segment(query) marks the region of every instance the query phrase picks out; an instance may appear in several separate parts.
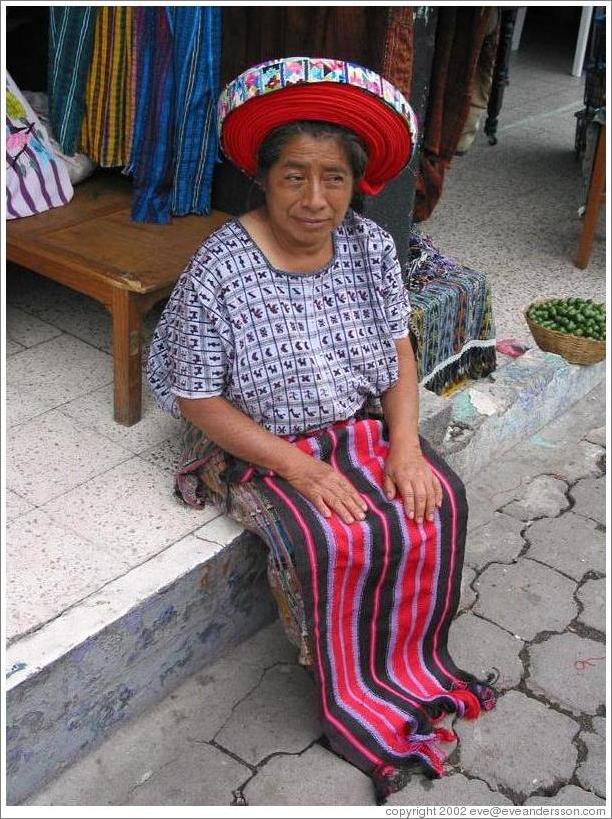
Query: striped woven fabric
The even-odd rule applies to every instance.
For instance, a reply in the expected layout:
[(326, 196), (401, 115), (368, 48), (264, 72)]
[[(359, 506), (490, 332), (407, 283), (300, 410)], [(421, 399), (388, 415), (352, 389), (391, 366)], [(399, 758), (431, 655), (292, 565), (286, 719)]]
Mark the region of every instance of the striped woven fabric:
[(419, 382), (439, 395), (465, 379), (483, 378), (496, 368), (495, 333), (491, 288), (484, 273), (466, 267), (437, 250), (429, 237), (413, 230), (410, 235), (410, 260), (401, 273), (408, 291), (412, 309), (411, 327), (416, 339), (415, 355)]
[(5, 172), (7, 219), (14, 219), (43, 212), (51, 208), (67, 204), (73, 198), (73, 188), (64, 162), (56, 156), (48, 133), (29, 103), (7, 71), (6, 76), (6, 168)]
[(210, 212), (210, 193), (214, 163), (217, 157), (215, 107), (218, 91), (221, 36), (221, 9), (208, 7), (137, 7), (134, 12), (136, 67), (138, 90), (131, 156), (125, 172), (134, 176), (134, 191), (132, 219), (137, 222), (168, 223), (172, 213), (183, 215), (192, 212), (202, 214)]
[(422, 439), (423, 452), (443, 485), (444, 501), (433, 522), (418, 524), (407, 517), (399, 500), (388, 500), (383, 490), (383, 469), (389, 446), (384, 423), (373, 419), (351, 419), (290, 440), (303, 451), (332, 465), (353, 483), (370, 508), (365, 520), (347, 526), (336, 516), (326, 519), (284, 479), (229, 456), (219, 457), (220, 450), (191, 427), (182, 467), (177, 477), (177, 493), (193, 506), (222, 496), (225, 481), (230, 513), (265, 541), (278, 564), (292, 560), (299, 578), (307, 630), (313, 647), (313, 669), (319, 693), (322, 723), (332, 749), (372, 777), (380, 803), (406, 783), (407, 775), (416, 763), (434, 778), (442, 774), (445, 755), (441, 745), (455, 737), (437, 723), (449, 711), (470, 719), (495, 706), (493, 689), (455, 666), (447, 651), (448, 629), (458, 607), (467, 515), (465, 492), (459, 479)]
[(85, 90), (92, 52), (95, 22), (99, 9), (91, 6), (78, 7), (52, 6), (49, 10), (49, 63), (48, 80), (49, 114), (53, 132), (63, 151), (68, 155), (75, 154), (85, 108)]
[(133, 175), (132, 219), (137, 222), (169, 223), (170, 219), (170, 205), (173, 167), (172, 150), (174, 105), (172, 59), (172, 38), (167, 15), (164, 9), (140, 6), (134, 9), (136, 69), (138, 81), (131, 154), (125, 173)]
[(80, 135), (80, 149), (103, 167), (126, 165), (130, 155), (133, 124), (133, 102), (132, 89), (134, 68), (133, 35), (133, 7), (103, 7), (99, 8), (95, 23), (94, 44), (85, 93), (85, 112)]
[(209, 213), (213, 172), (218, 155), (218, 141), (216, 125), (216, 104), (219, 93), (219, 83), (221, 40), (221, 8), (207, 7), (186, 8), (175, 6), (167, 8), (173, 37), (176, 106), (174, 144), (175, 165), (172, 196), (172, 213), (176, 215)]

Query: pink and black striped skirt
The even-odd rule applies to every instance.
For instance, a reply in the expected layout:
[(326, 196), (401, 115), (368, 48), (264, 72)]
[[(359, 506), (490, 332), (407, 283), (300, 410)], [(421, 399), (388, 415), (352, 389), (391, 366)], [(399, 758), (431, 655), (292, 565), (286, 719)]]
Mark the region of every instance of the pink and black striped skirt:
[(298, 448), (332, 465), (353, 484), (369, 505), (365, 520), (347, 525), (336, 515), (326, 518), (284, 479), (226, 454), (192, 427), (188, 428), (183, 463), (177, 477), (177, 493), (191, 505), (202, 505), (207, 499), (226, 500), (228, 513), (262, 538), (269, 548), (268, 574), (287, 633), (301, 648), (300, 660), (311, 667), (318, 687), (322, 723), (331, 749), (373, 777), (379, 803), (405, 784), (408, 773), (418, 765), (432, 778), (442, 775), (445, 755), (441, 745), (454, 737), (438, 723), (448, 712), (471, 719), (494, 706), (495, 696), (488, 684), (457, 668), (447, 650), (448, 631), (459, 604), (467, 515), (466, 493), (459, 478), (422, 438), (422, 450), (443, 487), (443, 502), (433, 521), (418, 524), (406, 516), (401, 500), (387, 498), (383, 489), (383, 471), (388, 448), (385, 422), (375, 419), (350, 419), (289, 440)]

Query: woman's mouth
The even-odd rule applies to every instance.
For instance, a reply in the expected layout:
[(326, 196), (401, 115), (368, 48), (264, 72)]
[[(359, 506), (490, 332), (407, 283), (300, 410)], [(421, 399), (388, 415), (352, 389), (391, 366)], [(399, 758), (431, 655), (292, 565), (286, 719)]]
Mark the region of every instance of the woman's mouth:
[(310, 219), (298, 218), (298, 222), (307, 228), (314, 228), (321, 227), (327, 224), (328, 220), (322, 219)]

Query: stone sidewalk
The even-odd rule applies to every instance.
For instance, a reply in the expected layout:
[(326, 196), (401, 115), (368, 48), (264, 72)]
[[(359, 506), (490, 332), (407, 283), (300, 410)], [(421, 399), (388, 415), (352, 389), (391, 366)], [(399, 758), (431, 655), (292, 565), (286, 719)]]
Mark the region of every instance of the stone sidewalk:
[[(416, 773), (403, 791), (390, 797), (389, 805), (605, 805), (605, 387), (603, 383), (559, 418), (485, 470), (467, 486), (471, 512), (460, 611), (450, 631), (450, 650), (458, 664), (481, 676), (495, 669), (501, 694), (496, 709), (475, 722), (455, 721), (458, 743), (448, 747), (447, 777), (432, 782)], [(123, 726), (94, 752), (70, 767), (25, 805), (374, 805), (373, 790), (367, 777), (329, 751), (320, 733), (314, 687), (277, 622), (194, 676), (147, 713)]]

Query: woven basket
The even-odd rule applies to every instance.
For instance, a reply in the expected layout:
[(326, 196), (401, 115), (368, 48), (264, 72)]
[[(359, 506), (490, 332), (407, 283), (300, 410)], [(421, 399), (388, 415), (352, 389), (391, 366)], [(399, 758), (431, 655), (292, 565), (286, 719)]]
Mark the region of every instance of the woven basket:
[(539, 348), (545, 351), (555, 353), (560, 355), (569, 362), (575, 364), (587, 365), (596, 363), (604, 359), (606, 355), (606, 342), (571, 335), (567, 333), (545, 328), (531, 320), (527, 315), (527, 310), (534, 305), (544, 304), (547, 300), (538, 300), (529, 305), (524, 315), (530, 330)]

